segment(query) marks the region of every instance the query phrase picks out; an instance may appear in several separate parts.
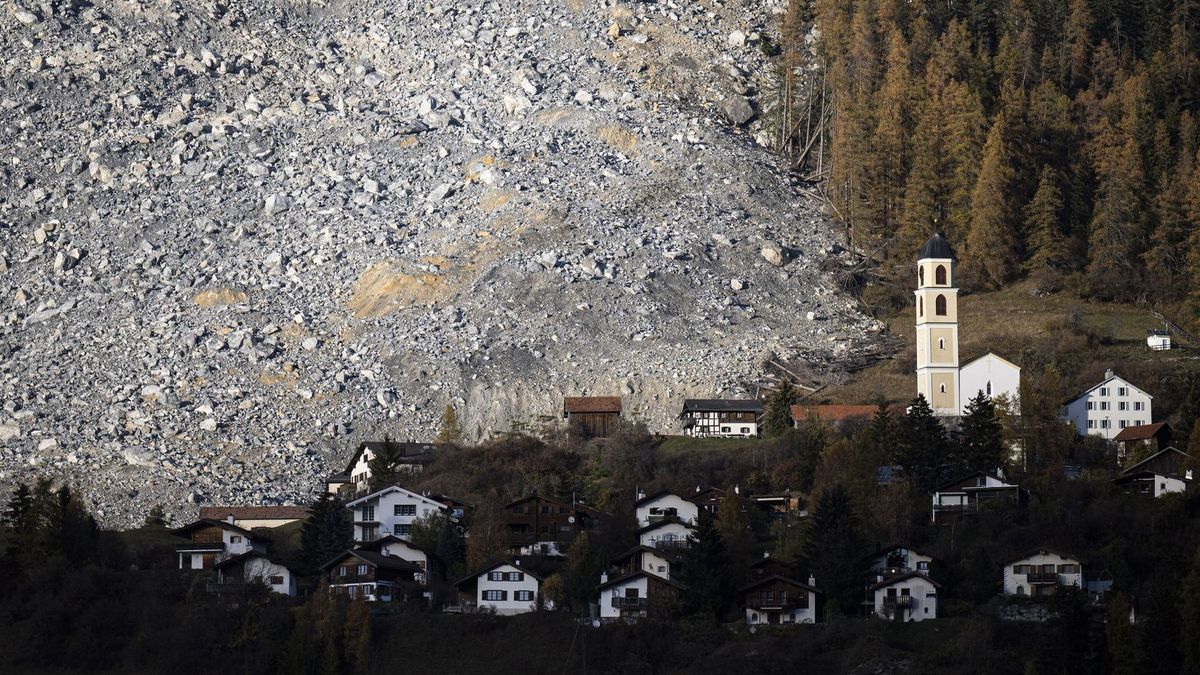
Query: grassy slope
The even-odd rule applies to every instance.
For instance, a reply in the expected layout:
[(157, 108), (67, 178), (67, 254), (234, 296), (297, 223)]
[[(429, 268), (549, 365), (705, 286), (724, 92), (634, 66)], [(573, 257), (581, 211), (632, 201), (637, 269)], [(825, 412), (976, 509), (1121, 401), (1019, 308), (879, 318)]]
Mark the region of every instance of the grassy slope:
[[(1174, 410), (1178, 396), (1180, 373), (1196, 372), (1200, 365), (1193, 350), (1150, 351), (1145, 344), (1146, 331), (1163, 327), (1146, 309), (1131, 305), (1089, 302), (1064, 294), (1036, 297), (1030, 293), (1031, 283), (1021, 283), (1001, 291), (963, 295), (960, 300), (960, 356), (963, 363), (991, 351), (1021, 366), (1026, 377), (1038, 374), (1049, 364), (1057, 368), (1071, 391), (1081, 391), (1102, 379), (1105, 369), (1111, 367), (1155, 396), (1155, 419), (1160, 419)], [(909, 308), (886, 319), (892, 332), (906, 340), (906, 347), (894, 357), (856, 374), (848, 383), (823, 390), (815, 397), (818, 402), (845, 403), (870, 403), (880, 396), (892, 401), (908, 401), (915, 395), (915, 335), (913, 311)]]

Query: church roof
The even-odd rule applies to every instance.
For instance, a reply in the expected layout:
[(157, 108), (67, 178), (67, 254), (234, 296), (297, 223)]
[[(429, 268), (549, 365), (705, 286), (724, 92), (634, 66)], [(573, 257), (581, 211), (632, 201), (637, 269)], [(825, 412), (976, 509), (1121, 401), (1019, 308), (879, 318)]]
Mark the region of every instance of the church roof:
[(936, 233), (928, 239), (922, 247), (918, 256), (917, 260), (930, 259), (944, 259), (957, 260), (957, 259), (948, 241), (940, 234)]

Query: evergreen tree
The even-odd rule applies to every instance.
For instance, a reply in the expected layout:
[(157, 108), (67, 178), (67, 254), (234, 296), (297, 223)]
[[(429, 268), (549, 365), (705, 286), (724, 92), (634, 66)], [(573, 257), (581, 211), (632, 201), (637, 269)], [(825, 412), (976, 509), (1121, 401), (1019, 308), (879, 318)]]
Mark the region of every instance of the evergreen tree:
[(451, 405), (447, 405), (442, 416), (440, 429), (435, 441), (438, 445), (444, 445), (457, 444), (462, 442), (463, 434), (456, 409)]
[(981, 391), (970, 400), (963, 416), (961, 432), (962, 457), (967, 471), (982, 471), (991, 473), (1003, 464), (1007, 451), (1001, 424), (992, 401)]
[(849, 493), (843, 486), (837, 486), (821, 493), (811, 518), (806, 545), (806, 555), (817, 586), (825, 593), (827, 611), (833, 614), (851, 614), (857, 601), (860, 597), (859, 569), (846, 561), (860, 560), (865, 548), (857, 515)]
[(1119, 592), (1114, 594), (1109, 603), (1108, 620), (1106, 624), (1106, 643), (1108, 648), (1110, 671), (1114, 675), (1132, 675), (1138, 672), (1138, 665), (1134, 655), (1134, 635), (1130, 620), (1131, 604), (1126, 594)]
[(32, 530), (33, 495), (28, 485), (24, 483), (19, 483), (9, 500), (3, 513), (0, 522), (18, 532)]
[(1151, 246), (1145, 257), (1145, 263), (1155, 286), (1166, 290), (1171, 297), (1178, 297), (1184, 294), (1189, 286), (1188, 265), (1189, 237), (1194, 227), (1188, 212), (1188, 192), (1191, 185), (1193, 162), (1190, 155), (1184, 154), (1182, 158), (1170, 171), (1155, 199), (1154, 212), (1156, 223), (1151, 238)]
[(901, 467), (917, 489), (924, 490), (930, 489), (943, 479), (948, 457), (945, 429), (922, 394), (918, 394), (909, 407), (908, 414), (900, 421), (900, 431), (895, 448), (893, 461)]
[(563, 598), (569, 608), (581, 611), (586, 608), (600, 577), (606, 566), (606, 559), (601, 550), (594, 543), (587, 532), (578, 535), (567, 550), (567, 564), (561, 572)]
[(165, 511), (161, 505), (155, 505), (147, 515), (144, 522), (144, 526), (149, 527), (166, 527), (170, 525)]
[(867, 436), (873, 451), (876, 464), (878, 466), (890, 461), (890, 452), (895, 443), (898, 436), (898, 424), (886, 401), (880, 400), (877, 405), (877, 409), (867, 430)]
[(369, 670), (371, 651), (371, 635), (372, 625), (371, 616), (364, 596), (359, 596), (351, 602), (347, 611), (344, 627), (343, 643), (345, 647), (345, 659), (348, 667), (346, 672), (355, 673), (363, 673)]
[(376, 490), (398, 485), (406, 478), (412, 476), (409, 466), (411, 459), (405, 455), (405, 444), (393, 442), (386, 436), (383, 443), (376, 446), (372, 452), (373, 456), (369, 463), (371, 489)]
[(781, 435), (793, 426), (793, 419), (791, 413), (791, 406), (795, 403), (796, 397), (795, 391), (790, 382), (784, 381), (781, 387), (769, 397), (764, 417), (763, 424), (765, 434), (769, 437), (776, 437)]
[(309, 517), (303, 522), (301, 530), (301, 542), (304, 571), (313, 574), (323, 565), (353, 546), (353, 525), (352, 514), (338, 497), (324, 491), (311, 509)]
[(1004, 120), (997, 119), (988, 134), (981, 167), (972, 197), (972, 214), (971, 227), (967, 240), (966, 265), (979, 279), (992, 288), (1000, 288), (1013, 279), (1020, 267), (1020, 246), (1011, 199), (1014, 179)]
[(731, 582), (736, 589), (749, 581), (752, 560), (752, 551), (754, 544), (754, 536), (747, 510), (747, 503), (736, 494), (729, 494), (720, 500), (717, 511), (716, 524), (726, 545)]
[(1028, 246), (1030, 253), (1026, 266), (1031, 271), (1042, 271), (1046, 270), (1063, 271), (1069, 266), (1069, 257), (1061, 227), (1061, 219), (1064, 206), (1058, 174), (1051, 166), (1047, 165), (1042, 168), (1037, 190), (1032, 200), (1026, 206), (1024, 211)]
[(1108, 299), (1131, 296), (1136, 287), (1137, 271), (1134, 263), (1140, 259), (1144, 229), (1145, 210), (1142, 201), (1145, 188), (1139, 148), (1131, 137), (1119, 145), (1111, 168), (1101, 179), (1089, 239), (1089, 260), (1087, 271), (1089, 291), (1098, 297)]
[(690, 544), (682, 556), (680, 583), (688, 589), (684, 599), (684, 610), (718, 622), (736, 589), (731, 582), (729, 557), (725, 542), (713, 516), (706, 509), (699, 512), (697, 525), (690, 539)]

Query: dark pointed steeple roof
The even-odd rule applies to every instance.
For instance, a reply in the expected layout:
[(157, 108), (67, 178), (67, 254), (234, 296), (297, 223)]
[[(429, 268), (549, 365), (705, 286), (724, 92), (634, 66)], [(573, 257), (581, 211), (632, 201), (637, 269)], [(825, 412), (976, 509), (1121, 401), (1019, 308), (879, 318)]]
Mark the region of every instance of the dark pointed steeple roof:
[(930, 259), (945, 259), (958, 260), (948, 242), (940, 233), (936, 233), (928, 239), (922, 247), (918, 256), (917, 260)]

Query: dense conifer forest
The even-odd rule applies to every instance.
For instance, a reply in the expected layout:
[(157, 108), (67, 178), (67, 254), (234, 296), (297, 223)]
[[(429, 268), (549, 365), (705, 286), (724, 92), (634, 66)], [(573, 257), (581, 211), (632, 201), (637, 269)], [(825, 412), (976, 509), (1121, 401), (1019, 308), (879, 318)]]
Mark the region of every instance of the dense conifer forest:
[[(824, 152), (805, 154), (806, 168), (822, 167), (813, 177), (826, 179), (829, 196), (855, 247), (879, 260), (893, 277), (908, 279), (912, 252), (934, 231), (943, 231), (959, 251), (966, 288), (993, 289), (1032, 275), (1044, 290), (1068, 289), (1091, 298), (1126, 301), (1143, 300), (1177, 308), (1193, 323), (1200, 318), (1200, 298), (1192, 290), (1200, 279), (1200, 189), (1197, 117), (1200, 87), (1200, 7), (1189, 0), (979, 0), (964, 2), (937, 0), (794, 0), (783, 24), (784, 63), (809, 70), (813, 91), (783, 105), (791, 129), (813, 128), (816, 120), (828, 119)], [(820, 28), (814, 55), (805, 39), (814, 24)]]

